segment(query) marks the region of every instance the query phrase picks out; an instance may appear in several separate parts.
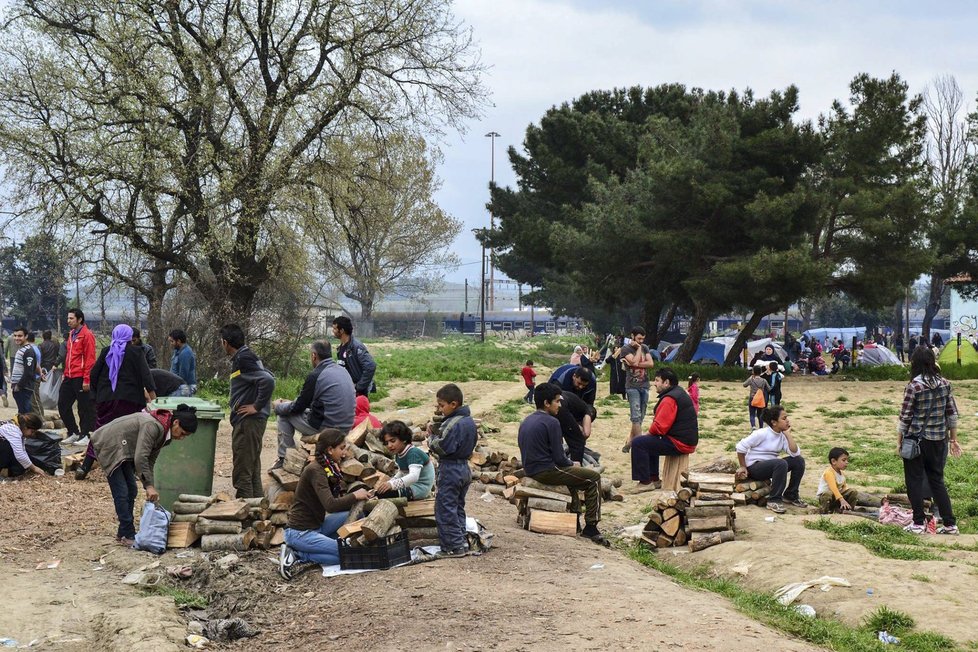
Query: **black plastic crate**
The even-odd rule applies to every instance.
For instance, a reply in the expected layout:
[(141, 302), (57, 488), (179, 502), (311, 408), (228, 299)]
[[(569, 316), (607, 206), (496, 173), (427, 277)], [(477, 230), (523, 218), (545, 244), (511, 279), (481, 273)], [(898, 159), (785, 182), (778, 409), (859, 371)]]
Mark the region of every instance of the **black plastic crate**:
[(345, 539), (338, 540), (340, 564), (342, 570), (388, 569), (394, 566), (410, 561), (411, 557), (407, 532), (403, 531), (396, 534), (391, 535), (367, 545), (356, 547), (350, 546)]

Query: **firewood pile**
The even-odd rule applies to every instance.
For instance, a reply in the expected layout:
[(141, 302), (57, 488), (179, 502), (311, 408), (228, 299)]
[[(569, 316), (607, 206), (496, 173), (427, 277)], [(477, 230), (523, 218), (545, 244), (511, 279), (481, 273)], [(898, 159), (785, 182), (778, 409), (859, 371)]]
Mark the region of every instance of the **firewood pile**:
[[(564, 485), (546, 485), (527, 477), (520, 478), (514, 475), (504, 477), (505, 486), (500, 494), (517, 508), (517, 525), (536, 533), (576, 536), (578, 531), (578, 517), (582, 511), (583, 501), (580, 495), (576, 496)], [(622, 484), (620, 479), (601, 478), (603, 499), (621, 501), (624, 497), (616, 490)], [(488, 484), (483, 488), (491, 493), (497, 493), (495, 484)]]
[(650, 495), (652, 510), (642, 535), (642, 540), (654, 548), (665, 548), (687, 545), (692, 552), (734, 539), (735, 501), (732, 496), (736, 487), (733, 474), (693, 472), (684, 473), (683, 485), (678, 492), (657, 492)]
[(170, 525), (167, 548), (181, 548), (193, 546), (199, 539), (202, 551), (245, 551), (251, 548), (267, 549), (284, 541), (284, 528), (292, 498), (292, 492), (278, 494), (274, 502), (265, 497), (235, 500), (227, 493), (221, 492), (211, 496), (180, 494), (173, 506), (174, 515)]
[(387, 537), (406, 531), (410, 546), (438, 546), (439, 542), (435, 518), (435, 507), (433, 499), (410, 501), (400, 497), (390, 499), (370, 500), (357, 505), (351, 512), (345, 524), (339, 528), (337, 536), (353, 547), (367, 546), (382, 541)]

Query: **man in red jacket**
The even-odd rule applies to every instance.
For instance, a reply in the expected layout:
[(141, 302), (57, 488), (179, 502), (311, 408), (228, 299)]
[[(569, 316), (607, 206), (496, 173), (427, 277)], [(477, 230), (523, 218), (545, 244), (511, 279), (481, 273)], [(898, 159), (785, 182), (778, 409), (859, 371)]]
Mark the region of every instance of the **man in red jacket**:
[[(79, 308), (73, 308), (68, 311), (67, 322), (71, 330), (66, 340), (66, 350), (63, 379), (59, 393), (58, 408), (59, 414), (67, 429), (69, 435), (64, 444), (89, 445), (89, 436), (95, 425), (95, 410), (93, 398), (90, 388), (90, 374), (96, 358), (95, 351), (95, 337), (85, 324), (84, 314)], [(80, 428), (73, 415), (72, 407), (76, 402), (80, 424)]]

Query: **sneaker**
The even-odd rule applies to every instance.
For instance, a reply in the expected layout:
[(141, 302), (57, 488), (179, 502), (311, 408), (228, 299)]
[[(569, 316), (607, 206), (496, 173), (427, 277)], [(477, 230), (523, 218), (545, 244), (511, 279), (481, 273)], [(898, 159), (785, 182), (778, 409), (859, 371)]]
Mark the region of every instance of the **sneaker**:
[(602, 535), (595, 525), (586, 525), (580, 533), (581, 536), (589, 539), (593, 542), (600, 545), (610, 546), (610, 542)]
[(83, 468), (78, 468), (75, 472), (74, 476), (76, 481), (81, 481), (85, 480), (89, 472)]
[(647, 482), (637, 482), (632, 492), (633, 493), (640, 493), (652, 491), (656, 490), (661, 488), (661, 481), (652, 480)]
[(959, 535), (959, 528), (955, 525), (948, 526), (946, 525), (937, 528), (937, 534), (947, 535), (951, 535), (955, 536)]
[(135, 543), (134, 539), (126, 537), (118, 537), (117, 540), (118, 544), (125, 547), (133, 547)]
[(90, 438), (88, 435), (77, 440), (74, 444), (76, 446), (82, 446), (86, 447), (88, 446), (90, 442)]
[(786, 500), (786, 502), (792, 506), (800, 508), (806, 508), (810, 505), (806, 502), (798, 498), (791, 500)]
[(284, 465), (284, 458), (278, 458), (276, 462), (272, 465), (268, 471), (269, 473), (275, 470), (282, 469)]
[(470, 551), (466, 548), (458, 548), (451, 550), (441, 550), (435, 554), (435, 559), (452, 558), (466, 556)]
[(914, 523), (912, 523), (902, 528), (907, 532), (914, 534), (926, 534), (926, 526), (922, 524), (919, 525)]
[(286, 544), (282, 544), (280, 551), (279, 568), (279, 572), (282, 578), (288, 581), (292, 580), (294, 576), (294, 570), (298, 561), (293, 551)]
[(767, 509), (776, 513), (777, 514), (783, 514), (786, 510), (781, 502), (777, 502), (769, 501), (766, 506)]
[(73, 445), (77, 443), (80, 438), (80, 434), (74, 434), (61, 441), (62, 445)]

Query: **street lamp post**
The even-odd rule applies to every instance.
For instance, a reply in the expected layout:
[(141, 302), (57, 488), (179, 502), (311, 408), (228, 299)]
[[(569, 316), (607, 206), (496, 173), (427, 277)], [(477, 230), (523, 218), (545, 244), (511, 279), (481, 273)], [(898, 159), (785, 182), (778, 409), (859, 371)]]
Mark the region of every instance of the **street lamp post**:
[[(494, 276), (493, 251), (490, 247), (489, 256), (489, 300), (490, 310), (495, 310), (494, 297), (494, 289), (495, 291)], [(490, 182), (490, 189), (494, 182), (494, 140), (501, 135), (493, 130), (484, 135), (490, 139), (491, 143), (491, 159)], [(494, 229), (494, 216), (490, 207), (490, 230)]]

